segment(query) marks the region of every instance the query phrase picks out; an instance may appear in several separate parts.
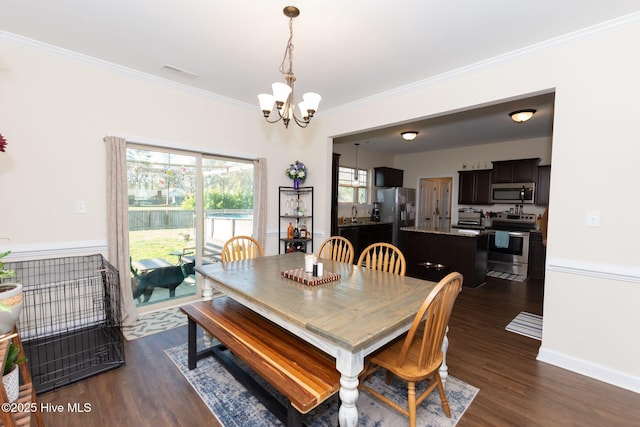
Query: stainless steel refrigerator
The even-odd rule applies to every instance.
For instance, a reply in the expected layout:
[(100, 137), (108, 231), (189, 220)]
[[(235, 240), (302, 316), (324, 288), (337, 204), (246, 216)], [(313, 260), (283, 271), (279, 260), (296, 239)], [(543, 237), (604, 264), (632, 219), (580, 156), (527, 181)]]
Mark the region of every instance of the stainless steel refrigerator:
[(380, 222), (393, 222), (393, 234), (392, 241), (394, 245), (398, 246), (401, 227), (415, 226), (416, 204), (416, 190), (409, 188), (398, 188), (378, 188), (376, 191), (376, 201), (380, 203)]

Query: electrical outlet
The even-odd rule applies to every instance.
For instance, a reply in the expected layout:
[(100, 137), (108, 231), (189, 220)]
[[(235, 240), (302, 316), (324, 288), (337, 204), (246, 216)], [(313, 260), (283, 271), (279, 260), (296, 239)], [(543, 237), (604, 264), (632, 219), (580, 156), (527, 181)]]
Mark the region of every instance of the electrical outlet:
[(600, 225), (600, 211), (596, 211), (594, 210), (592, 211), (587, 211), (586, 216), (586, 226), (591, 227), (599, 227)]

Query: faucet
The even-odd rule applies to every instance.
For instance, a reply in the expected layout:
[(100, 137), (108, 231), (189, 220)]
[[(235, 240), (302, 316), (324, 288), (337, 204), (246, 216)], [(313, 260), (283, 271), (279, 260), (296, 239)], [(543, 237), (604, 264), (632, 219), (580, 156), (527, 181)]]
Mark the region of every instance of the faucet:
[(357, 209), (355, 205), (356, 204), (354, 204), (351, 209), (351, 222), (353, 223), (357, 223)]

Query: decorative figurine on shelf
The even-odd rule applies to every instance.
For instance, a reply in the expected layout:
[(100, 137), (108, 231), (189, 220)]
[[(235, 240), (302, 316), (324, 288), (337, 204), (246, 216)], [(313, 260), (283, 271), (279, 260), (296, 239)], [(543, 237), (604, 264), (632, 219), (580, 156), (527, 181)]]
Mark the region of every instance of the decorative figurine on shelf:
[(291, 164), (285, 171), (285, 175), (289, 178), (293, 180), (294, 185), (294, 189), (299, 189), (300, 184), (304, 182), (307, 176), (307, 167), (302, 163), (297, 160)]

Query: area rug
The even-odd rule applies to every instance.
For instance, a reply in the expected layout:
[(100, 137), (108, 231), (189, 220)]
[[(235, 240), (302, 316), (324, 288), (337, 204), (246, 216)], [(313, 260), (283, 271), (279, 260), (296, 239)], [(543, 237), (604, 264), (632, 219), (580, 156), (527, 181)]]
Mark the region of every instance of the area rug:
[[(282, 426), (281, 422), (273, 415), (222, 366), (212, 356), (199, 361), (196, 369), (189, 371), (187, 365), (187, 344), (183, 345), (165, 351), (210, 409), (221, 424), (226, 427), (261, 427)], [(442, 409), (438, 392), (432, 394), (418, 407), (417, 418), (417, 426), (455, 426), (480, 390), (449, 375), (445, 387), (452, 414), (452, 418), (447, 418)], [(361, 392), (357, 404), (359, 411), (358, 426), (396, 426), (408, 424), (408, 419), (372, 397), (365, 392)], [(304, 417), (304, 424), (310, 427), (338, 426), (339, 395), (337, 394)], [(389, 385), (385, 384), (384, 373), (380, 372), (371, 377), (368, 381), (374, 387), (394, 396), (400, 402), (406, 403), (406, 384), (397, 379)], [(202, 348), (201, 341), (198, 348)]]
[(510, 273), (509, 273), (490, 270), (487, 272), (487, 276), (503, 279), (512, 281), (523, 282), (527, 279), (527, 277), (523, 275), (518, 275)]
[(125, 338), (130, 341), (143, 337), (168, 330), (188, 324), (188, 318), (176, 307), (167, 309), (140, 315), (138, 320), (135, 325), (122, 327), (122, 331)]
[(521, 312), (504, 328), (508, 331), (539, 340), (542, 340), (542, 326), (543, 320), (542, 316), (537, 315), (526, 312)]

